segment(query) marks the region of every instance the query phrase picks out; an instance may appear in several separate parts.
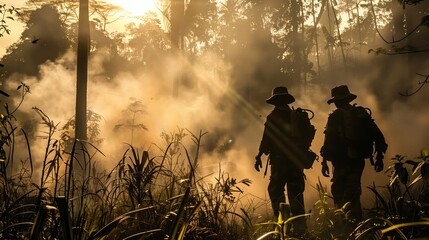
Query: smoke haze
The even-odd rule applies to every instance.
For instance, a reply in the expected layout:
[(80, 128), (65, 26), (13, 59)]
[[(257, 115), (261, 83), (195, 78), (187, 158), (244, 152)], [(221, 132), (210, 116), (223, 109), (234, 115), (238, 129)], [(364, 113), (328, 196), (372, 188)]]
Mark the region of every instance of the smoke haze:
[[(109, 170), (118, 162), (126, 147), (125, 143), (129, 143), (144, 150), (157, 151), (156, 145), (163, 144), (160, 136), (162, 132), (170, 133), (184, 127), (197, 136), (200, 130), (207, 133), (202, 139), (203, 148), (200, 157), (198, 171), (201, 176), (212, 174), (209, 180), (213, 181), (219, 169), (238, 179), (249, 178), (254, 182), (245, 192), (257, 199), (268, 200), (266, 188), (269, 180), (269, 171), (265, 178), (262, 172), (257, 173), (253, 167), (262, 134), (265, 117), (273, 108), (264, 101), (271, 95), (271, 89), (279, 84), (286, 85), (296, 100), (291, 106), (311, 109), (315, 114), (313, 122), (317, 130), (312, 149), (318, 154), (323, 143), (323, 131), (328, 115), (335, 108), (325, 103), (330, 97), (330, 89), (336, 85), (347, 84), (351, 92), (359, 97), (353, 102), (371, 109), (373, 117), (383, 132), (389, 146), (385, 159), (385, 170), (389, 164), (389, 160), (397, 154), (405, 155), (411, 158), (418, 156), (420, 149), (428, 147), (429, 134), (427, 117), (429, 113), (427, 102), (429, 94), (427, 88), (410, 97), (403, 97), (398, 93), (410, 88), (417, 88), (419, 81), (425, 80), (413, 73), (427, 74), (427, 61), (416, 59), (420, 64), (404, 65), (404, 59), (399, 57), (384, 57), (369, 55), (363, 60), (358, 72), (338, 70), (335, 75), (324, 76), (317, 82), (309, 82), (305, 88), (299, 88), (277, 78), (275, 73), (265, 72), (263, 81), (249, 78), (247, 82), (241, 81), (234, 77), (230, 66), (213, 53), (207, 53), (199, 59), (192, 62), (175, 56), (166, 59), (160, 69), (155, 68), (137, 73), (123, 71), (110, 80), (104, 77), (103, 61), (109, 58), (109, 51), (99, 51), (91, 56), (89, 65), (88, 100), (88, 108), (103, 117), (100, 126), (102, 143), (98, 147), (107, 156), (100, 159), (100, 165)], [(26, 98), (21, 108), (22, 112), (31, 113), (33, 107), (39, 108), (61, 128), (75, 113), (76, 74), (75, 69), (76, 57), (74, 52), (68, 52), (54, 62), (48, 62), (40, 66), (40, 79), (17, 75), (13, 75), (6, 86), (7, 91), (15, 90), (17, 82), (23, 82), (30, 86), (31, 92)], [(311, 170), (304, 171), (307, 176), (305, 198), (308, 211), (316, 200), (317, 192), (314, 188), (319, 179), (330, 190), (330, 179), (322, 177), (320, 163), (316, 162)], [(364, 188), (372, 184), (383, 185), (388, 182), (387, 175), (375, 172), (368, 162), (362, 179), (364, 206), (371, 204), (372, 196)], [(242, 74), (250, 76), (255, 73), (250, 70), (261, 66), (261, 61), (268, 60), (249, 51), (246, 55), (246, 62), (243, 66)], [(44, 149), (46, 142), (38, 137), (32, 143), (35, 159), (42, 159), (41, 152), (37, 153), (35, 149)], [(115, 130), (115, 125), (142, 124), (145, 128), (132, 129), (124, 127)], [(220, 155), (217, 151), (222, 144), (227, 144), (227, 151)], [(128, 107), (137, 102), (140, 108), (133, 113)], [(43, 125), (38, 125), (36, 132), (43, 136)], [(268, 61), (262, 65), (269, 69), (273, 66)], [(186, 146), (192, 147), (192, 141), (186, 139)], [(35, 114), (28, 114), (35, 120), (40, 121)], [(18, 102), (20, 98), (16, 97), (12, 101)]]
[[(106, 156), (100, 162), (103, 167), (110, 169), (117, 163), (123, 153), (126, 142), (145, 149), (155, 149), (152, 144), (160, 144), (160, 132), (173, 132), (180, 128), (186, 128), (196, 135), (201, 130), (209, 133), (203, 137), (202, 144), (206, 147), (200, 158), (199, 170), (201, 175), (216, 174), (219, 166), (232, 177), (239, 179), (248, 178), (253, 181), (248, 193), (260, 199), (267, 199), (266, 189), (269, 179), (269, 174), (265, 177), (253, 169), (254, 157), (257, 152), (262, 134), (265, 117), (271, 110), (271, 106), (263, 102), (272, 94), (268, 91), (261, 93), (266, 98), (254, 100), (262, 107), (256, 107), (245, 101), (230, 88), (229, 67), (214, 55), (204, 56), (201, 61), (192, 64), (188, 62), (183, 63), (193, 76), (191, 89), (181, 86), (177, 97), (173, 96), (173, 81), (160, 81), (167, 79), (175, 79), (180, 73), (175, 60), (170, 58), (168, 70), (163, 77), (147, 74), (136, 75), (125, 72), (110, 80), (96, 79), (103, 71), (100, 63), (109, 54), (103, 52), (91, 57), (88, 96), (88, 108), (101, 115), (103, 120), (100, 122), (102, 143), (99, 147)], [(351, 77), (343, 82), (338, 80), (323, 89), (312, 84), (306, 89), (290, 89), (291, 94), (295, 96), (296, 102), (291, 106), (312, 109), (315, 114), (313, 122), (317, 129), (312, 149), (319, 152), (323, 139), (323, 130), (328, 114), (334, 109), (325, 102), (330, 96), (329, 89), (338, 84), (349, 84), (350, 90), (357, 95), (356, 103), (371, 108), (373, 116), (386, 137), (389, 147), (386, 157), (386, 168), (390, 158), (397, 154), (415, 157), (428, 140), (429, 136), (428, 132), (423, 130), (429, 128), (426, 116), (429, 112), (424, 103), (426, 93), (422, 92), (404, 100), (397, 92), (400, 79), (397, 84), (390, 82), (383, 85), (383, 89), (376, 89), (379, 73), (374, 69), (368, 69), (367, 76)], [(22, 81), (30, 86), (31, 92), (26, 98), (20, 110), (30, 113), (33, 106), (39, 108), (61, 127), (74, 115), (75, 91), (75, 70), (67, 66), (73, 66), (75, 59), (74, 53), (69, 52), (55, 62), (49, 62), (40, 66), (41, 80), (23, 77)], [(316, 162), (312, 170), (307, 170), (306, 203), (308, 208), (315, 202), (316, 194), (315, 186), (319, 178), (329, 188), (329, 179), (320, 175), (320, 164)], [(131, 113), (126, 111), (129, 105), (137, 99), (144, 106), (144, 110), (136, 114), (135, 122), (144, 124), (148, 129), (135, 129), (131, 140), (131, 130), (125, 128), (118, 132), (113, 130), (114, 126), (131, 119)], [(375, 182), (380, 185), (386, 184), (388, 179), (382, 174), (376, 174), (368, 163), (363, 178), (363, 186), (368, 186)], [(224, 155), (215, 154), (214, 149), (229, 140), (231, 145), (230, 150)], [(36, 139), (32, 149), (43, 149), (45, 142), (41, 139)], [(381, 97), (386, 96), (396, 100), (390, 102), (387, 109), (380, 108), (386, 104)], [(235, 112), (236, 107), (244, 109), (244, 114)], [(39, 125), (37, 132), (42, 136), (43, 126)], [(236, 125), (246, 126), (237, 130)], [(8, 88), (17, 87), (10, 83)], [(214, 62), (217, 69), (212, 68)]]

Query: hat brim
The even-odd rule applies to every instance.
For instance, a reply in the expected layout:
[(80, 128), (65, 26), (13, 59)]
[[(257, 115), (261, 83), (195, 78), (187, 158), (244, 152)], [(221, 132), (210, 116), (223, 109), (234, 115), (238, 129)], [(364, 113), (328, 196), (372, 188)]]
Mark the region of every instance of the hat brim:
[(295, 100), (295, 99), (292, 95), (288, 94), (276, 94), (278, 95), (274, 95), (267, 99), (266, 102), (269, 104), (275, 105), (281, 103), (289, 104), (294, 102)]
[(358, 97), (354, 94), (351, 94), (351, 93), (347, 95), (342, 97), (334, 97), (328, 100), (327, 103), (330, 104), (340, 100), (348, 100), (346, 101), (350, 102), (357, 98)]

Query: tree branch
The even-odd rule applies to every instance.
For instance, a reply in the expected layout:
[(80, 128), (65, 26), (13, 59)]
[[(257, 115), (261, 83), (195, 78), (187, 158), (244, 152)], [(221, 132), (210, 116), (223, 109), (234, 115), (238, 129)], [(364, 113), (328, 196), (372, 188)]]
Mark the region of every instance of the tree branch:
[(408, 97), (413, 95), (420, 91), (423, 87), (425, 84), (429, 83), (429, 75), (419, 74), (418, 73), (416, 74), (425, 78), (424, 81), (418, 83), (420, 86), (414, 91), (410, 93), (408, 92), (410, 91), (406, 90), (405, 93), (400, 93), (402, 92), (398, 93), (402, 96)]

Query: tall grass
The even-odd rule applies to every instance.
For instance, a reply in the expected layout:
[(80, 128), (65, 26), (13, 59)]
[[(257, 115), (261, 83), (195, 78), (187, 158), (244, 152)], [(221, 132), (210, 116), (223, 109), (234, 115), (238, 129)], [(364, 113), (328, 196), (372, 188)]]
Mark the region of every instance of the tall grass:
[(418, 157), (412, 160), (401, 155), (397, 155), (391, 159), (391, 163), (385, 173), (390, 175), (390, 182), (385, 186), (377, 187), (375, 185), (368, 187), (374, 194), (375, 198), (375, 204), (373, 208), (368, 211), (369, 219), (361, 223), (359, 227), (351, 234), (358, 239), (364, 239), (360, 236), (365, 236), (369, 234), (376, 236), (388, 236), (403, 239), (429, 237), (428, 231), (429, 209), (428, 173), (427, 168), (429, 165), (429, 154), (427, 149), (423, 149)]
[[(34, 158), (26, 133), (23, 134), (27, 147), (28, 158), (20, 161), (18, 167), (13, 153), (16, 140), (15, 135), (17, 129), (14, 125), (12, 115), (4, 115), (2, 121), (2, 138), (0, 168), (0, 197), (3, 203), (0, 209), (0, 238), (5, 239), (159, 239), (221, 239), (222, 234), (210, 228), (211, 224), (203, 224), (201, 210), (207, 212), (211, 206), (216, 206), (214, 217), (221, 213), (226, 204), (233, 204), (237, 202), (233, 196), (237, 189), (239, 184), (250, 185), (249, 180), (238, 180), (220, 175), (217, 186), (211, 194), (222, 194), (223, 198), (210, 198), (200, 177), (196, 172), (202, 138), (206, 133), (200, 132), (198, 136), (180, 129), (177, 133), (163, 134), (165, 146), (158, 146), (161, 154), (152, 158), (150, 151), (137, 149), (130, 144), (112, 171), (100, 170), (94, 156), (104, 154), (91, 143), (75, 141), (70, 149), (63, 140), (55, 138), (58, 127), (41, 109), (33, 108), (45, 128), (40, 139), (45, 142), (44, 155)], [(193, 152), (189, 152), (182, 140), (189, 135), (194, 143)], [(228, 227), (224, 221), (216, 221), (222, 231)], [(226, 207), (232, 216), (238, 215), (232, 207)]]
[[(319, 180), (315, 188), (319, 196), (311, 211), (301, 216), (289, 216), (285, 210), (276, 221), (266, 221), (258, 215), (257, 210), (261, 205), (246, 193), (246, 187), (251, 184), (251, 179), (237, 179), (219, 166), (216, 174), (201, 177), (199, 169), (202, 147), (206, 132), (193, 133), (186, 129), (161, 134), (162, 143), (154, 152), (129, 145), (112, 169), (99, 168), (97, 159), (104, 157), (103, 152), (90, 142), (73, 141), (72, 146), (63, 139), (56, 138), (59, 127), (41, 109), (33, 108), (45, 129), (40, 139), (45, 144), (42, 155), (33, 155), (35, 150), (25, 131), (16, 126), (15, 113), (20, 104), (12, 110), (6, 105), (0, 121), (0, 239), (54, 239), (77, 240), (116, 239), (208, 239), (236, 240), (259, 239), (291, 239), (290, 232), (291, 222), (303, 217), (309, 220), (309, 232), (304, 239), (404, 239), (428, 236), (429, 198), (427, 183), (429, 162), (427, 151), (422, 151), (421, 156), (414, 160), (407, 160), (401, 156), (396, 156), (386, 174), (391, 174), (391, 181), (386, 187), (370, 186), (376, 200), (374, 206), (368, 214), (368, 219), (358, 224), (356, 229), (346, 233), (337, 231), (341, 225), (348, 221), (347, 204), (338, 210), (330, 205), (332, 199)], [(18, 89), (22, 94), (21, 103), (29, 90), (28, 86), (22, 84)], [(18, 144), (20, 155), (16, 154)], [(191, 144), (184, 143), (190, 139)]]

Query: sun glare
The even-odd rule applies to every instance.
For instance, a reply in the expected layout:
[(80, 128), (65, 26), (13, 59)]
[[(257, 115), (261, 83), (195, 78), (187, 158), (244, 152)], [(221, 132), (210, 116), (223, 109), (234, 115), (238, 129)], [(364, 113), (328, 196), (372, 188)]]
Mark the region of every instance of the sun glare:
[(156, 11), (157, 7), (156, 2), (159, 0), (110, 0), (111, 3), (118, 6), (122, 7), (125, 11), (134, 16), (141, 16), (145, 13), (149, 11)]

